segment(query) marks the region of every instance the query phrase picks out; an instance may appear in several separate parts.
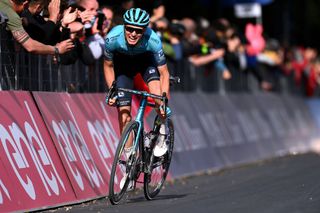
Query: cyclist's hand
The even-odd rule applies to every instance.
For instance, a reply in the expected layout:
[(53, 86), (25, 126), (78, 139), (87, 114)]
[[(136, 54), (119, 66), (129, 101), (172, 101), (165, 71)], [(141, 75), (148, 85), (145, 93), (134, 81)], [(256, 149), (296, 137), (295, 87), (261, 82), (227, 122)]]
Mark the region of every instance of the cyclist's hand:
[(113, 81), (113, 82), (109, 89), (108, 93), (107, 93), (105, 102), (110, 106), (115, 106), (117, 102), (117, 98), (118, 98), (117, 94), (116, 81)]
[(107, 98), (106, 101), (109, 106), (116, 106), (117, 98), (117, 96), (112, 98)]

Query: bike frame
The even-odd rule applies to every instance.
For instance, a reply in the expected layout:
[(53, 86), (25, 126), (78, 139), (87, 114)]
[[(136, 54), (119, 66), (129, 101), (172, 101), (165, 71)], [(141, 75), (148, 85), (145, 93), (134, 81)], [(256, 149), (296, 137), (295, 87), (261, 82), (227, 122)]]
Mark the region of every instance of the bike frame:
[(140, 149), (142, 154), (142, 162), (144, 163), (146, 162), (146, 158), (144, 150), (143, 136), (144, 126), (144, 121), (143, 119), (146, 107), (147, 106), (155, 107), (155, 104), (151, 103), (148, 102), (147, 99), (149, 97), (157, 99), (164, 99), (165, 97), (148, 93), (144, 91), (139, 91), (128, 89), (122, 88), (118, 88), (117, 91), (129, 92), (129, 93), (138, 95), (142, 97), (142, 99), (140, 102), (140, 103), (137, 115), (136, 114), (135, 120), (138, 124), (138, 128), (137, 137), (136, 137), (134, 142), (133, 143), (134, 150), (136, 150), (136, 148), (139, 144), (139, 141), (141, 141), (140, 145)]

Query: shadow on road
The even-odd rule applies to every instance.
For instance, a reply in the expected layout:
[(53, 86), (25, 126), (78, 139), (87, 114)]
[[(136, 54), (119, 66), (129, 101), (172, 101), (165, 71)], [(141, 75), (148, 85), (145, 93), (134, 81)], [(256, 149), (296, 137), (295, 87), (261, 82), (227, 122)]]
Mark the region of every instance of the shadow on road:
[[(173, 194), (171, 195), (159, 195), (155, 197), (152, 201), (160, 200), (175, 199), (179, 198), (183, 198), (187, 196), (187, 194), (183, 194), (177, 195), (178, 194)], [(135, 198), (131, 198), (126, 201), (128, 202), (126, 203), (131, 203), (144, 202), (148, 200), (143, 196), (140, 197)]]

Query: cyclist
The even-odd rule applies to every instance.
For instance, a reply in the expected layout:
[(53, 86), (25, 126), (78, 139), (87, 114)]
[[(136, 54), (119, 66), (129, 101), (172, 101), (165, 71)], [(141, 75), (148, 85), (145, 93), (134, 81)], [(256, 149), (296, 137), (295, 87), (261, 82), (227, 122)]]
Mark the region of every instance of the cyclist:
[[(131, 8), (125, 12), (123, 16), (124, 24), (114, 27), (108, 34), (105, 40), (104, 76), (109, 89), (115, 79), (117, 83), (117, 87), (132, 89), (134, 84), (133, 79), (136, 74), (140, 73), (147, 84), (151, 93), (161, 95), (164, 91), (167, 95), (169, 91), (169, 73), (162, 47), (161, 41), (157, 34), (149, 27), (149, 15), (145, 10), (138, 8)], [(122, 132), (124, 128), (131, 120), (131, 94), (118, 91), (117, 98), (107, 97), (106, 102), (110, 105), (117, 105), (120, 130)], [(165, 142), (166, 130), (165, 126), (162, 122), (160, 129), (160, 136), (154, 150), (154, 155), (158, 157), (164, 155), (167, 151), (167, 146)], [(162, 100), (154, 100), (158, 108), (157, 112), (164, 122), (166, 116), (170, 115), (170, 110), (167, 106), (167, 112), (164, 111)], [(126, 145), (125, 152), (128, 157), (132, 148), (132, 142)]]

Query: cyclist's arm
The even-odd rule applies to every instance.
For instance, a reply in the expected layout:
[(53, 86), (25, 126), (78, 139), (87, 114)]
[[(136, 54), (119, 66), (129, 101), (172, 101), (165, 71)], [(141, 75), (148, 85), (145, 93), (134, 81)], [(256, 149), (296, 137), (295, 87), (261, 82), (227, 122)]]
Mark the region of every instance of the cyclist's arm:
[(104, 60), (104, 75), (106, 83), (108, 88), (110, 88), (112, 84), (115, 79), (115, 75), (114, 70), (113, 61), (111, 60)]
[(166, 64), (158, 66), (158, 70), (160, 74), (160, 83), (161, 95), (164, 91), (167, 95), (168, 96), (169, 94), (169, 78), (170, 76), (169, 71), (167, 65), (168, 64)]

